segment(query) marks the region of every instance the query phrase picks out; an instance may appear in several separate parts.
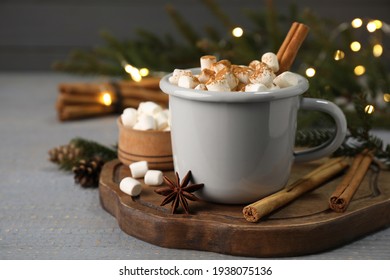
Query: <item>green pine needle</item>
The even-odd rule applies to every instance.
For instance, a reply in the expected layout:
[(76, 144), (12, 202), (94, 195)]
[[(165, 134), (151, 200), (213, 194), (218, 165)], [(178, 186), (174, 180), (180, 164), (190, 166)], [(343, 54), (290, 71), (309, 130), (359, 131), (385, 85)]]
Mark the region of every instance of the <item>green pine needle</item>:
[(117, 157), (117, 152), (114, 150), (96, 142), (82, 138), (75, 138), (70, 141), (70, 143), (73, 143), (76, 147), (80, 148), (82, 152), (81, 153), (83, 158), (85, 159), (89, 158), (98, 157), (102, 159), (104, 161), (108, 161), (113, 159)]
[(74, 166), (82, 159), (87, 160), (96, 158), (100, 158), (103, 162), (107, 162), (116, 158), (117, 158), (117, 154), (116, 149), (112, 149), (96, 142), (82, 138), (73, 138), (69, 143), (69, 145), (73, 144), (75, 148), (78, 148), (80, 152), (77, 157), (73, 158), (65, 158), (58, 163), (60, 170), (71, 171)]

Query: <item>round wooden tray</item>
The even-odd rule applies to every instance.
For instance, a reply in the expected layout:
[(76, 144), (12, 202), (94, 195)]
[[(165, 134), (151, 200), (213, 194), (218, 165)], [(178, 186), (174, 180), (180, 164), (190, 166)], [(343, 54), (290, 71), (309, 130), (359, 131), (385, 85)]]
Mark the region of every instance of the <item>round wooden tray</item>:
[[(128, 167), (121, 164), (120, 160), (113, 160), (105, 165), (101, 174), (99, 186), (100, 199), (102, 207), (116, 218), (121, 229), (126, 233), (137, 238), (162, 247), (200, 250), (240, 256), (263, 257), (295, 256), (319, 252), (340, 246), (368, 234), (386, 227), (390, 226), (390, 172), (375, 172), (370, 169), (345, 213), (335, 213), (328, 208), (328, 199), (341, 178), (336, 178), (323, 186), (303, 196), (257, 223), (249, 223), (243, 218), (242, 211), (243, 205), (225, 205), (202, 202), (190, 202), (191, 215), (181, 214), (170, 214), (170, 204), (163, 207), (159, 206), (164, 197), (157, 194), (153, 191), (155, 187), (143, 185), (143, 190), (140, 196), (133, 198), (120, 191), (119, 183), (122, 178), (131, 175)], [(294, 181), (318, 166), (319, 162), (307, 164), (294, 165), (290, 181)], [(173, 176), (173, 172), (164, 172), (168, 176)]]

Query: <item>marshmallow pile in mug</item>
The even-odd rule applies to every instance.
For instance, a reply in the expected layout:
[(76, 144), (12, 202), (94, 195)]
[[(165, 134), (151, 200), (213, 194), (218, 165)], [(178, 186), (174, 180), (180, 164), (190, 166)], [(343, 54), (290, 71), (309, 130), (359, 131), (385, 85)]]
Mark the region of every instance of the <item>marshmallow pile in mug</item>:
[(170, 117), (168, 109), (164, 109), (159, 105), (151, 101), (140, 102), (138, 109), (131, 108), (127, 108), (123, 110), (121, 117), (122, 122), (125, 127), (129, 127), (138, 130), (149, 130), (170, 131), (170, 126), (169, 121)]
[(270, 51), (262, 55), (261, 60), (253, 60), (248, 66), (231, 64), (230, 60), (223, 60), (217, 61), (216, 57), (211, 55), (205, 55), (200, 58), (200, 68), (201, 72), (197, 75), (193, 74), (191, 70), (175, 69), (172, 76), (169, 78), (169, 82), (180, 87), (196, 89), (196, 90), (223, 91), (260, 92), (292, 86), (298, 84), (298, 75), (292, 72), (286, 71), (278, 75), (275, 74), (279, 71), (279, 63), (276, 55)]

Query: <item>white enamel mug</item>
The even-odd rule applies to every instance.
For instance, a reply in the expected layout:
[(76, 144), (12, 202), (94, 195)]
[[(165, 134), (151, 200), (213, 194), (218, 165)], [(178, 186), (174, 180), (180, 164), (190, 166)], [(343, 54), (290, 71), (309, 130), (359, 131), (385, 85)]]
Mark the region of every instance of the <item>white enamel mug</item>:
[[(251, 203), (283, 188), (288, 180), (293, 162), (314, 160), (330, 155), (343, 143), (347, 130), (347, 126), (345, 117), (341, 110), (333, 103), (324, 99), (304, 98), (299, 96), (309, 88), (308, 80), (301, 76), (296, 86), (264, 92), (247, 93), (243, 92), (219, 92), (203, 91), (179, 87), (170, 83), (168, 79), (171, 74), (164, 77), (160, 82), (160, 89), (169, 95), (169, 105), (171, 116), (171, 132), (174, 166), (181, 178), (191, 169), (194, 183), (204, 183), (204, 188), (195, 193), (206, 201), (228, 204), (238, 204)], [(334, 119), (336, 130), (335, 136), (328, 142), (312, 149), (296, 152), (294, 146), (297, 123), (297, 113), (299, 109), (322, 111), (328, 114)], [(196, 74), (200, 69), (190, 69)]]

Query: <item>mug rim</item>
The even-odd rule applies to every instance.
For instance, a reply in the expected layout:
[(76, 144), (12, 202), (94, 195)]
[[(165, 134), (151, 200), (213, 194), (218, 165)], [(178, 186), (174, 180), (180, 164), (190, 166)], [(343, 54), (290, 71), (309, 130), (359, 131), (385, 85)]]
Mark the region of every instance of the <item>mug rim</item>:
[[(184, 88), (170, 83), (168, 79), (174, 73), (171, 73), (166, 75), (161, 79), (159, 84), (160, 88), (164, 93), (181, 98), (207, 102), (243, 102), (266, 101), (287, 98), (299, 95), (305, 92), (309, 87), (309, 81), (301, 75), (294, 73), (294, 74), (298, 75), (298, 84), (290, 87), (259, 92), (220, 92), (199, 90)], [(188, 68), (192, 73), (196, 74), (200, 72), (200, 68)]]

